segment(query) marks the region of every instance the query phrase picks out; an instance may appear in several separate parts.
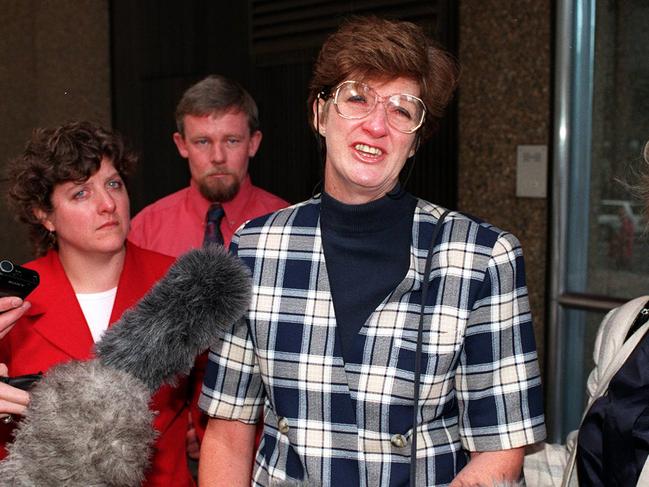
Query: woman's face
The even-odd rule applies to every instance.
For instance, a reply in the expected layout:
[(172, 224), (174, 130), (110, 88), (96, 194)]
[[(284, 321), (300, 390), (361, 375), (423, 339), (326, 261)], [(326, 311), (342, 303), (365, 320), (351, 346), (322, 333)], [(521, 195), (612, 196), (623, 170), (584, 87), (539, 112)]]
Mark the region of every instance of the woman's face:
[(53, 209), (49, 214), (38, 209), (37, 216), (48, 230), (56, 232), (60, 253), (112, 254), (123, 250), (130, 223), (129, 198), (124, 183), (110, 160), (104, 157), (98, 171), (85, 182), (68, 181), (55, 186), (51, 198)]
[[(342, 202), (350, 204), (360, 204), (375, 200), (383, 196), (394, 187), (407, 158), (414, 154), (416, 134), (406, 134), (395, 129), (388, 124), (383, 103), (378, 103), (370, 114), (360, 119), (346, 119), (338, 115), (333, 103), (329, 102), (319, 108), (325, 111), (320, 121), (320, 134), (326, 137), (325, 189), (328, 194)], [(412, 79), (401, 77), (390, 81), (363, 80), (382, 97), (394, 94), (407, 94), (419, 96), (420, 92), (419, 85)]]

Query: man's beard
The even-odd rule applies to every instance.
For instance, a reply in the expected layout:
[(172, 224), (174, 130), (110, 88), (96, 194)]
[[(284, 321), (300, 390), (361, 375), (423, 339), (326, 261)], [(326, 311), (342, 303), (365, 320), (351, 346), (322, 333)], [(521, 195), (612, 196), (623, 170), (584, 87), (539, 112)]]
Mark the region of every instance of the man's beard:
[[(200, 193), (208, 200), (212, 202), (226, 202), (232, 200), (238, 192), (240, 188), (240, 181), (235, 176), (231, 176), (228, 178), (222, 178), (210, 181), (208, 176), (204, 178), (199, 182), (198, 186)], [(231, 179), (232, 182), (228, 182), (227, 179)]]

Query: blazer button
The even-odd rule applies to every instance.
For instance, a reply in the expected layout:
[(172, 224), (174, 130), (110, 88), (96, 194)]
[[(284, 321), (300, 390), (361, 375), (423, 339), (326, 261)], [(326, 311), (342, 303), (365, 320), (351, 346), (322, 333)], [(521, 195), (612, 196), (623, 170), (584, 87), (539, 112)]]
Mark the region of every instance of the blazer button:
[(399, 448), (403, 448), (407, 446), (408, 442), (407, 438), (404, 436), (400, 434), (394, 434), (391, 438), (391, 444), (395, 447)]
[(289, 427), (289, 423), (287, 419), (283, 417), (278, 419), (278, 427), (279, 431), (283, 434), (287, 434), (290, 428)]

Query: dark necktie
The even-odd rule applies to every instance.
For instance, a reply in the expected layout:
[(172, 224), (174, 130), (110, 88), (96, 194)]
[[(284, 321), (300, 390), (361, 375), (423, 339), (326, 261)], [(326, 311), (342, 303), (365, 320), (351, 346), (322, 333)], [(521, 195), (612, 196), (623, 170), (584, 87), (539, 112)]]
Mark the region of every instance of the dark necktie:
[(212, 243), (217, 243), (223, 245), (224, 242), (222, 234), (220, 230), (220, 224), (221, 220), (224, 215), (224, 211), (220, 204), (214, 202), (209, 208), (206, 217), (206, 223), (203, 244), (204, 247)]

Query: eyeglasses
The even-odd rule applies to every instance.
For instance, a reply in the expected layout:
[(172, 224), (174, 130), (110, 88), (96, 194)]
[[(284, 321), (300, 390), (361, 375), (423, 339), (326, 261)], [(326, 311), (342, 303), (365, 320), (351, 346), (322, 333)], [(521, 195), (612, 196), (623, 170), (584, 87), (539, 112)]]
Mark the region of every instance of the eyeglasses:
[(415, 96), (407, 94), (394, 94), (383, 97), (368, 85), (362, 82), (347, 80), (338, 85), (334, 91), (333, 100), (337, 113), (342, 117), (348, 119), (360, 119), (369, 115), (380, 101), (383, 105), (388, 123), (395, 129), (404, 133), (412, 133), (419, 129), (423, 123), (426, 111), (423, 101)]

